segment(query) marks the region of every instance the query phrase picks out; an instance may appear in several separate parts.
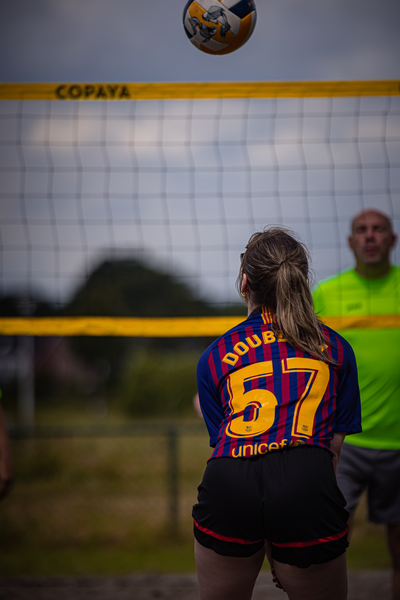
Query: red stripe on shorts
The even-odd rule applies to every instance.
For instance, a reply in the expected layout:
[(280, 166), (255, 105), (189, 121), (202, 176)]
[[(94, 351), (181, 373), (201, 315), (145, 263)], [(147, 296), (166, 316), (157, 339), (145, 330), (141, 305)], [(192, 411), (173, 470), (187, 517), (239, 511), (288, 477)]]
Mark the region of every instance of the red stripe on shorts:
[(328, 537), (310, 541), (304, 542), (299, 542), (279, 543), (271, 542), (274, 546), (281, 547), (304, 547), (311, 546), (319, 544), (336, 540), (341, 538), (345, 536), (348, 531), (348, 527), (342, 532)]
[(213, 537), (221, 540), (224, 541), (242, 544), (245, 545), (249, 545), (257, 543), (265, 540), (248, 541), (237, 538), (233, 538), (221, 535), (214, 532), (206, 528), (201, 526), (194, 519), (194, 523), (197, 528), (203, 532)]

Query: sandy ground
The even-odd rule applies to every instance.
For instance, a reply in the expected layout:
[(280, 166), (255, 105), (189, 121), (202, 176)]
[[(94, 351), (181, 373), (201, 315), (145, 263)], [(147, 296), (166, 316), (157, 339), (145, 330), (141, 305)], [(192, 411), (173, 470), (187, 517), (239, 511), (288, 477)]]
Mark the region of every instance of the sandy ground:
[[(55, 578), (35, 577), (0, 577), (0, 600), (198, 600), (196, 576), (191, 574), (187, 575), (177, 575), (137, 574), (137, 575), (101, 578), (95, 577)], [(390, 573), (387, 571), (349, 572), (349, 593), (348, 600), (390, 600)], [(268, 573), (262, 573), (258, 579), (252, 600), (283, 600), (287, 597), (285, 593), (275, 588)]]

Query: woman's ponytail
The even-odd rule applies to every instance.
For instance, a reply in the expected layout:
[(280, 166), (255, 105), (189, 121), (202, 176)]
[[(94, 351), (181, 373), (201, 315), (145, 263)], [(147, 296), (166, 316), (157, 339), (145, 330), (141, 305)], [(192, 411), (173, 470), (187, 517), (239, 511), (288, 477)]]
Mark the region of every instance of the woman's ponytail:
[(237, 281), (238, 289), (240, 289), (244, 273), (246, 273), (251, 301), (257, 306), (266, 306), (275, 316), (274, 326), (290, 344), (325, 362), (334, 362), (326, 350), (326, 342), (321, 329), (321, 323), (315, 313), (309, 281), (308, 251), (292, 232), (279, 227), (273, 227), (253, 235), (248, 242)]

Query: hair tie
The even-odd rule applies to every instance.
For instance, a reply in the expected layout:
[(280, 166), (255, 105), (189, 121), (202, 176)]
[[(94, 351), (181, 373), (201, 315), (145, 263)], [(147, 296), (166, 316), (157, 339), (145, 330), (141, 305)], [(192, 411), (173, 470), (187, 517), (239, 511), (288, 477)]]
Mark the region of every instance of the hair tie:
[(279, 263), (278, 270), (279, 270), (283, 263), (288, 262), (288, 259), (283, 260), (280, 264)]

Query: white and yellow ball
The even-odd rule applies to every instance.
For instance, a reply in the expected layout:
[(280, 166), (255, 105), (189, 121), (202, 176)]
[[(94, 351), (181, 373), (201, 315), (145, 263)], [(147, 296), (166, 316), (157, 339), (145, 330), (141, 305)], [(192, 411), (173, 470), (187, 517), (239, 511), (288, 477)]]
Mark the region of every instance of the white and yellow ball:
[(256, 21), (256, 9), (254, 0), (189, 0), (186, 4), (183, 14), (183, 22), (185, 31), (192, 44), (205, 53), (217, 55), (230, 53), (236, 50), (246, 43), (254, 29)]

